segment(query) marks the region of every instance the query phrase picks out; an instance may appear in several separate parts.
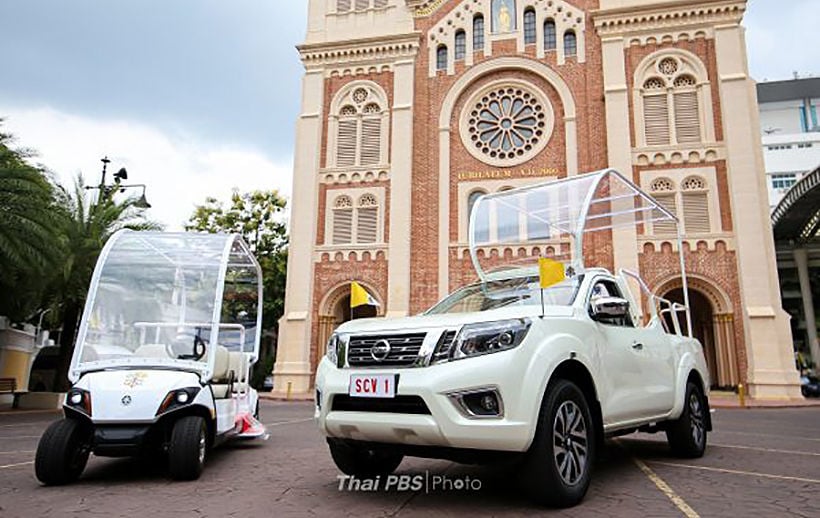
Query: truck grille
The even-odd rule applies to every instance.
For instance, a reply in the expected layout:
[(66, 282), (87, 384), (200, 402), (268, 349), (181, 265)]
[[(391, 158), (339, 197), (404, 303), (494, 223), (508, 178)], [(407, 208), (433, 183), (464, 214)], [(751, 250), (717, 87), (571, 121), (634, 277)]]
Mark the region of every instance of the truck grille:
[[(426, 333), (415, 333), (384, 336), (352, 336), (349, 340), (347, 352), (348, 364), (352, 366), (410, 366), (416, 361), (426, 335)], [(381, 356), (377, 353), (374, 358), (373, 347), (385, 340), (389, 345), (389, 352), (381, 359), (376, 359)]]

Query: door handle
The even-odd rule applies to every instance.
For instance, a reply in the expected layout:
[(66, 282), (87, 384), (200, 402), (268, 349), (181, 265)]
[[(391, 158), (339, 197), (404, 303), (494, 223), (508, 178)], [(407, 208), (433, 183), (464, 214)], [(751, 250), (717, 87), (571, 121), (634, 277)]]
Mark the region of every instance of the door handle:
[(643, 348), (643, 344), (638, 342), (636, 342), (632, 344), (632, 348), (635, 350), (642, 350)]

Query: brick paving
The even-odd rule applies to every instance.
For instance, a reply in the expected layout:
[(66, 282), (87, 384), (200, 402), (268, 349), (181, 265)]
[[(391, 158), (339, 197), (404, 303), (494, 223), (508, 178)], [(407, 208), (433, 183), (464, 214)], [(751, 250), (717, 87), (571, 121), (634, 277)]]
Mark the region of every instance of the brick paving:
[(662, 435), (631, 435), (609, 442), (596, 467), (593, 482), (583, 504), (570, 510), (554, 511), (533, 506), (517, 491), (513, 466), (480, 467), (464, 466), (445, 461), (405, 459), (397, 474), (481, 481), (480, 490), (388, 491), (361, 492), (339, 491), (338, 473), (312, 420), (311, 403), (262, 401), (262, 419), (270, 428), (270, 441), (258, 443), (236, 443), (214, 450), (199, 482), (171, 482), (162, 468), (140, 460), (92, 458), (81, 480), (69, 487), (43, 488), (34, 478), (32, 462), (40, 432), (59, 414), (48, 412), (0, 413), (0, 517), (96, 516), (329, 516), (426, 516), (479, 515), (508, 516), (547, 514), (570, 516), (677, 516), (682, 512), (635, 464), (638, 458), (696, 513), (702, 516), (820, 516), (820, 502), (816, 497), (820, 485), (820, 407), (764, 409), (719, 409), (714, 413), (715, 432), (710, 435), (708, 453), (701, 459), (683, 460), (670, 457)]

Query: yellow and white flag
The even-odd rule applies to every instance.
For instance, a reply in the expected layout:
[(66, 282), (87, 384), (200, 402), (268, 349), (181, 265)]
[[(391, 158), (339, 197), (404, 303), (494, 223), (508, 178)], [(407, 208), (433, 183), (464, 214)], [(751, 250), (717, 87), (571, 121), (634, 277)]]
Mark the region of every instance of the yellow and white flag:
[(565, 279), (565, 274), (564, 265), (560, 262), (547, 258), (539, 258), (539, 271), (540, 287), (543, 289), (561, 282)]
[(366, 305), (375, 306), (379, 306), (379, 304), (361, 285), (354, 281), (352, 281), (351, 286), (350, 305), (351, 309), (357, 307)]

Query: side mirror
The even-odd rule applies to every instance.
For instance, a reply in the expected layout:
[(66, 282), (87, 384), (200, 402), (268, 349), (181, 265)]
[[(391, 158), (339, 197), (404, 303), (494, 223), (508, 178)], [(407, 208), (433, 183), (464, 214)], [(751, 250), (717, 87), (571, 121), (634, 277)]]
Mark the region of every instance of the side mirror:
[(595, 320), (608, 320), (614, 318), (622, 318), (627, 316), (629, 308), (629, 304), (627, 300), (619, 297), (600, 297), (592, 301), (591, 308), (591, 317)]

